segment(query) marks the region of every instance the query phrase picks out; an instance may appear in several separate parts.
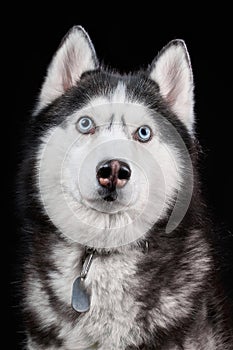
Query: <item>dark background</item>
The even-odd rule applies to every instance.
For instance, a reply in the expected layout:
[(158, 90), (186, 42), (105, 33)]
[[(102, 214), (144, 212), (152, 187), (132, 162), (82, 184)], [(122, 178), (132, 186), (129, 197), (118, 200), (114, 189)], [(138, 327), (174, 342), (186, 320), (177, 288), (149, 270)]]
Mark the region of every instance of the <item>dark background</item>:
[(7, 121), (3, 136), (9, 146), (5, 147), (7, 184), (3, 186), (7, 193), (7, 230), (3, 232), (7, 239), (7, 244), (4, 248), (10, 268), (9, 287), (6, 298), (10, 301), (5, 321), (10, 332), (7, 349), (20, 349), (18, 342), (22, 339), (20, 318), (17, 313), (19, 300), (15, 297), (17, 277), (17, 249), (19, 242), (18, 226), (14, 204), (14, 184), (17, 177), (17, 168), (20, 158), (20, 146), (26, 122), (30, 115), (49, 63), (62, 38), (73, 25), (80, 24), (87, 30), (94, 44), (99, 58), (112, 67), (125, 72), (149, 65), (157, 53), (168, 41), (179, 37), (185, 40), (191, 57), (195, 83), (197, 135), (203, 148), (203, 154), (200, 165), (204, 192), (208, 206), (221, 233), (215, 235), (224, 284), (228, 293), (233, 296), (232, 276), (233, 271), (232, 253), (233, 249), (232, 226), (231, 186), (232, 182), (232, 104), (233, 100), (232, 77), (232, 51), (231, 25), (227, 9), (219, 8), (212, 12), (213, 8), (203, 14), (203, 9), (194, 14), (191, 4), (186, 14), (181, 15), (178, 9), (166, 9), (162, 10), (145, 8), (143, 12), (138, 11), (137, 15), (132, 12), (125, 13), (123, 6), (117, 16), (112, 17), (116, 5), (112, 4), (112, 9), (108, 9), (105, 16), (99, 17), (100, 7), (96, 13), (92, 9), (92, 19), (88, 18), (88, 9), (85, 10), (85, 16), (80, 16), (78, 9), (71, 7), (62, 14), (65, 3), (59, 14), (55, 12), (45, 16), (46, 8), (37, 16), (38, 7), (35, 3), (35, 8), (29, 13), (18, 17), (15, 8), (15, 18), (9, 25), (14, 32), (13, 36), (6, 30), (9, 37), (6, 57), (9, 61), (12, 78), (8, 79), (10, 87), (7, 91), (8, 102), (7, 107), (7, 116), (2, 118)]

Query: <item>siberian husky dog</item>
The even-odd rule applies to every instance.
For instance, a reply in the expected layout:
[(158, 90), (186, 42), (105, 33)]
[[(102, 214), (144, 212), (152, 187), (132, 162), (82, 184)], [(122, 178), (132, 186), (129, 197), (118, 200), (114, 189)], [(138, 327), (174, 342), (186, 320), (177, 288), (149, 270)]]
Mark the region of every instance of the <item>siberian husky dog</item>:
[(195, 137), (194, 118), (193, 79), (189, 56), (183, 40), (175, 40), (166, 45), (148, 68), (131, 74), (123, 75), (99, 65), (92, 43), (83, 28), (78, 26), (71, 29), (62, 42), (49, 67), (27, 133), (24, 159), (19, 176), (19, 207), (23, 222), (23, 231), (27, 248), (24, 258), (23, 299), (22, 306), (27, 336), (26, 350), (85, 350), (89, 349), (110, 350), (134, 350), (138, 349), (157, 350), (229, 350), (233, 348), (230, 316), (215, 273), (216, 267), (212, 252), (209, 233), (211, 229), (200, 193), (197, 166), (198, 144)]

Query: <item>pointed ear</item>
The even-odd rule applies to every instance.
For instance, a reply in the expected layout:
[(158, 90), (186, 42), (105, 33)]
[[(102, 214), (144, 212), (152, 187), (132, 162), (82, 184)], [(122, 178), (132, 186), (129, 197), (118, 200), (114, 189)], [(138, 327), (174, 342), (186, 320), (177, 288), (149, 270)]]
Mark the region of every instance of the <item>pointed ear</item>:
[(52, 61), (48, 69), (46, 77), (42, 87), (35, 113), (39, 112), (43, 108), (49, 104), (73, 86), (74, 86), (84, 72), (96, 69), (98, 67), (98, 63), (95, 51), (88, 35), (81, 26), (75, 26), (67, 33), (54, 56)]
[(150, 78), (156, 82), (159, 85), (160, 93), (171, 109), (183, 123), (191, 133), (193, 132), (194, 116), (194, 112), (193, 107), (194, 103), (193, 90), (193, 78), (189, 55), (184, 41), (180, 40), (173, 40), (166, 46), (162, 50), (152, 64), (150, 72)]

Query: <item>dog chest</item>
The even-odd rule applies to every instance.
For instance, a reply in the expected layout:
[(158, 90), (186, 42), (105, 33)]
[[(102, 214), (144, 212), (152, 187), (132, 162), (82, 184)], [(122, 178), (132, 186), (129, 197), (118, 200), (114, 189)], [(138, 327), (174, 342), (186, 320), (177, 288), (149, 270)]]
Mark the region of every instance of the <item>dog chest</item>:
[(135, 278), (136, 264), (139, 257), (138, 252), (134, 252), (127, 255), (115, 254), (112, 256), (98, 256), (94, 258), (87, 276), (85, 280), (85, 286), (88, 293), (90, 293), (90, 309), (87, 313), (81, 314), (77, 327), (77, 331), (81, 337), (86, 337), (101, 346), (108, 346), (108, 349), (123, 349), (129, 344), (134, 343), (139, 341), (139, 336), (140, 330), (136, 323), (136, 317), (138, 313), (139, 307), (134, 297), (137, 286), (137, 282)]

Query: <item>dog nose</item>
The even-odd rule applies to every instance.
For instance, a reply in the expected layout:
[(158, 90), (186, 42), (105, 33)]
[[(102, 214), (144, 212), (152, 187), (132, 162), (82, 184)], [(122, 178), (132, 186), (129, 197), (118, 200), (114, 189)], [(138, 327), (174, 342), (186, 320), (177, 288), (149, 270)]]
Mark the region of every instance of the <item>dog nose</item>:
[(98, 165), (96, 170), (96, 174), (98, 181), (101, 186), (109, 189), (120, 188), (124, 187), (130, 178), (131, 174), (130, 166), (126, 163), (118, 160), (110, 160), (105, 162)]

